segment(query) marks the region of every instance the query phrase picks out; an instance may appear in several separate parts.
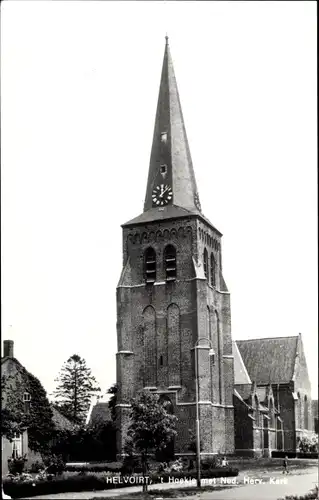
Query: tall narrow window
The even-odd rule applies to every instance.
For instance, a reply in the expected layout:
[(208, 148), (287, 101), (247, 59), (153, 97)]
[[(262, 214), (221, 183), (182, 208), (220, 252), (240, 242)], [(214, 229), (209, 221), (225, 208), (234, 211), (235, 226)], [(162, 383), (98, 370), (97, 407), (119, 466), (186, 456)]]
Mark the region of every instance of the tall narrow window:
[(211, 252), (210, 266), (211, 264), (211, 277), (210, 275), (211, 281), (211, 285), (215, 287), (216, 285), (216, 263), (213, 252), (212, 254)]
[(308, 405), (308, 400), (306, 394), (304, 397), (304, 429), (308, 430), (308, 414), (309, 410)]
[(255, 395), (254, 399), (255, 413), (255, 425), (256, 427), (260, 427), (261, 425), (260, 419), (259, 404), (257, 396)]
[(302, 417), (302, 406), (300, 393), (298, 391), (297, 396), (298, 397), (297, 404), (297, 424), (300, 430), (303, 426)]
[(15, 433), (13, 438), (12, 441), (12, 458), (16, 459), (17, 458), (22, 456), (22, 435), (17, 433)]
[(206, 249), (205, 247), (203, 254), (204, 273), (206, 278), (207, 280), (208, 278), (208, 254)]
[(174, 246), (172, 245), (167, 245), (165, 249), (164, 256), (165, 265), (166, 277), (166, 281), (175, 281), (176, 279), (176, 272), (177, 274), (176, 265), (176, 250)]
[(151, 247), (150, 247), (146, 249), (144, 258), (145, 280), (147, 284), (151, 284), (155, 282), (156, 280), (156, 254), (153, 248)]

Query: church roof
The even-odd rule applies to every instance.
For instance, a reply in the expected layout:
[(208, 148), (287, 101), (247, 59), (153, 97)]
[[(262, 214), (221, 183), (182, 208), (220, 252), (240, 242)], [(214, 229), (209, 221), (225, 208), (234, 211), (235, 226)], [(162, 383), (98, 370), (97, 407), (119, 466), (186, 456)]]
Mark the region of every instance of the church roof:
[(222, 237), (222, 233), (217, 229), (213, 225), (202, 213), (197, 210), (191, 211), (184, 208), (173, 205), (169, 205), (159, 208), (155, 207), (143, 213), (131, 220), (125, 223), (122, 227), (133, 226), (150, 222), (155, 221), (166, 220), (174, 218), (174, 219), (179, 218), (192, 217), (196, 215), (206, 222), (209, 225)]
[[(167, 37), (166, 41), (159, 92), (149, 170), (144, 207), (144, 211), (150, 210), (154, 205), (152, 197), (154, 188), (162, 182), (172, 186), (172, 198), (169, 203), (188, 210), (198, 212), (200, 208), (196, 183), (185, 126), (174, 70)], [(162, 166), (166, 167), (166, 174), (160, 172)]]
[(140, 215), (122, 225), (122, 227), (175, 218), (198, 216), (211, 227), (221, 236), (223, 236), (202, 213), (190, 151), (185, 126), (174, 69), (167, 37), (166, 41), (158, 99), (150, 160), (144, 208), (144, 212)]
[(251, 385), (251, 380), (248, 373), (236, 343), (237, 342), (233, 342), (232, 345), (232, 353), (234, 357), (234, 384), (236, 385), (241, 384), (239, 385), (244, 385), (248, 384)]
[(293, 336), (289, 337), (284, 337), (266, 338), (246, 340), (236, 341), (240, 353), (249, 375), (252, 381), (256, 382), (257, 385), (288, 383), (293, 379), (298, 342), (298, 336)]

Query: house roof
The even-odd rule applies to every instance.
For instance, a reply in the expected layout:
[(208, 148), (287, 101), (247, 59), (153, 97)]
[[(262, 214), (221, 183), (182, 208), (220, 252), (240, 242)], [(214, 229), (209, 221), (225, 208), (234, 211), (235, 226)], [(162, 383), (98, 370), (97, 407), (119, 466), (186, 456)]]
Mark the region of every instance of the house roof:
[(89, 423), (92, 424), (99, 422), (104, 422), (111, 421), (111, 413), (108, 404), (108, 402), (97, 402), (93, 407), (90, 418)]
[(18, 365), (22, 367), (23, 365), (19, 362), (17, 358), (8, 356), (5, 356), (1, 358), (1, 364), (2, 364), (9, 360), (14, 362)]
[(284, 337), (266, 338), (246, 340), (236, 341), (238, 347), (242, 358), (251, 379), (258, 385), (266, 385), (270, 383), (274, 384), (285, 383), (289, 383), (293, 378), (298, 341), (299, 336), (292, 336), (290, 337)]
[(74, 428), (74, 424), (67, 418), (52, 404), (51, 403), (52, 414), (53, 412), (53, 417), (52, 419), (57, 429), (62, 430), (71, 430)]

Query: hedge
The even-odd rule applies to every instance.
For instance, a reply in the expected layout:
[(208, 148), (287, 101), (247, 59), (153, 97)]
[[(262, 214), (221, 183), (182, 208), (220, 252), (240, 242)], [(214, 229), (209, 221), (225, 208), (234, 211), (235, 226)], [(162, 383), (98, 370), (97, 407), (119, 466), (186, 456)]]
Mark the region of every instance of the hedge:
[[(49, 481), (16, 483), (6, 480), (3, 481), (4, 493), (14, 498), (19, 498), (53, 494), (58, 493), (86, 491), (91, 491), (142, 485), (143, 479), (142, 475), (133, 475), (129, 476), (114, 474), (106, 475), (103, 477), (98, 477), (93, 474), (88, 474), (80, 475), (66, 478), (57, 477)], [(196, 479), (197, 475), (196, 471), (191, 471), (187, 473), (182, 472), (162, 473), (151, 473), (148, 477), (153, 484), (164, 482), (168, 482), (170, 478), (189, 480)], [(238, 475), (238, 469), (226, 468), (221, 468), (202, 471), (201, 477), (205, 479), (217, 477), (230, 477)]]
[(285, 458), (286, 455), (289, 458), (311, 459), (318, 459), (318, 452), (307, 453), (291, 452), (277, 451), (273, 451), (271, 456), (273, 457), (271, 458)]

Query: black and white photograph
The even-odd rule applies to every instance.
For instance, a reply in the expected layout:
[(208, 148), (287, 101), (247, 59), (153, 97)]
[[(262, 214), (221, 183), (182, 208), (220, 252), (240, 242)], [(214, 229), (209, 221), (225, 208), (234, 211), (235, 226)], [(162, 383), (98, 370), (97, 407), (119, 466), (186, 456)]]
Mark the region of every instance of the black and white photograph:
[(318, 418), (317, 75), (317, 3), (313, 1), (228, 1), (4, 0), (1, 5), (1, 387), (2, 499), (67, 499), (308, 500), (318, 498)]

